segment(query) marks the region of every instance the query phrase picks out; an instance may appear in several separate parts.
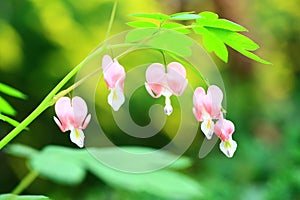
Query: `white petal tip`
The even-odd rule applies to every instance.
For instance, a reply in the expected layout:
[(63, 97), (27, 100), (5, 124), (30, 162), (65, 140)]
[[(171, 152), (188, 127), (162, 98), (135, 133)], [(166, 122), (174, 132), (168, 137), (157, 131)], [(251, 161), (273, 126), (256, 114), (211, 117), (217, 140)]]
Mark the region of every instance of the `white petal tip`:
[(121, 89), (117, 88), (116, 89), (112, 89), (109, 95), (108, 96), (108, 103), (112, 108), (114, 111), (118, 111), (120, 108), (125, 102), (125, 97)]
[(72, 131), (71, 129), (70, 137), (71, 141), (77, 145), (78, 147), (83, 148), (84, 146), (84, 139), (85, 137), (83, 131), (79, 129), (73, 129)]
[(172, 114), (173, 110), (172, 106), (170, 105), (166, 105), (164, 108), (164, 113), (169, 116)]
[(237, 144), (234, 140), (230, 139), (231, 140), (223, 141), (220, 143), (220, 149), (228, 158), (232, 158), (237, 148)]

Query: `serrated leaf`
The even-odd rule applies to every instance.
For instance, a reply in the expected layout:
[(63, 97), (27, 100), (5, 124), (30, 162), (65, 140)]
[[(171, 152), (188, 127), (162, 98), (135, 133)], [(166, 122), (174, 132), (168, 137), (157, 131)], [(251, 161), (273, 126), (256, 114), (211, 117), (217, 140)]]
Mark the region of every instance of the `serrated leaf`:
[(247, 37), (239, 33), (222, 29), (212, 28), (208, 28), (206, 29), (212, 33), (213, 33), (228, 45), (234, 49), (244, 49), (252, 51), (257, 50), (259, 47), (260, 46)]
[(164, 23), (162, 26), (162, 28), (167, 29), (173, 29), (178, 32), (185, 34), (187, 34), (191, 32), (188, 28), (185, 28), (185, 26), (181, 24), (173, 22), (167, 22), (169, 23)]
[(203, 38), (203, 42), (205, 49), (209, 52), (214, 52), (219, 58), (225, 62), (229, 61), (228, 60), (228, 51), (223, 41), (218, 38), (217, 36), (210, 32), (205, 28), (203, 27), (201, 28), (197, 27), (193, 28), (193, 29), (197, 34), (201, 34)]
[(127, 24), (132, 27), (137, 28), (145, 28), (158, 27), (158, 25), (154, 23), (146, 21), (134, 21), (132, 22), (128, 22)]
[(170, 17), (170, 16), (160, 13), (133, 13), (135, 14), (130, 14), (130, 16), (142, 18), (155, 19), (155, 20), (164, 21), (169, 19)]
[(213, 28), (209, 28), (207, 27), (206, 29), (217, 37), (227, 45), (249, 58), (262, 63), (265, 64), (270, 64), (269, 62), (262, 59), (256, 55), (248, 51), (253, 51), (258, 49), (259, 45), (247, 37), (241, 34), (231, 31), (223, 29)]
[(16, 113), (15, 109), (3, 98), (0, 95), (0, 113), (3, 113), (9, 115), (14, 116)]
[(0, 83), (0, 92), (1, 92), (7, 95), (18, 98), (25, 99), (26, 97), (27, 96), (18, 90), (14, 88), (12, 88), (12, 87), (2, 83)]
[(125, 41), (130, 43), (131, 42), (136, 42), (146, 38), (152, 37), (158, 30), (159, 29), (153, 28), (148, 28), (146, 29), (137, 29), (130, 31), (127, 33)]
[(0, 200), (51, 200), (47, 197), (42, 195), (22, 195), (6, 194), (1, 194), (0, 196)]
[(201, 18), (202, 17), (196, 14), (184, 13), (181, 14), (171, 15), (170, 19), (173, 20), (193, 20)]
[(26, 159), (30, 158), (39, 153), (39, 151), (35, 150), (35, 149), (25, 145), (19, 144), (11, 144), (4, 148), (6, 153), (19, 157), (28, 158)]

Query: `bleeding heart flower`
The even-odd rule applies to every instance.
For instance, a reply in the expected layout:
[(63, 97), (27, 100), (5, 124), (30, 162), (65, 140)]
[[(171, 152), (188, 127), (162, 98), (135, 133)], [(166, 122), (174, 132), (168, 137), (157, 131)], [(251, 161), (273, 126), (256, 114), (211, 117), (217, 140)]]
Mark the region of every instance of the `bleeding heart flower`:
[(214, 85), (212, 85), (208, 87), (207, 94), (205, 94), (205, 90), (201, 87), (199, 87), (195, 90), (193, 98), (193, 105), (194, 103), (193, 112), (195, 117), (197, 121), (202, 122), (201, 127), (201, 129), (205, 135), (210, 140), (212, 136), (214, 131), (214, 120), (219, 118), (221, 113), (222, 108), (221, 103), (223, 98), (223, 94), (220, 88)]
[(72, 142), (76, 144), (81, 148), (84, 146), (84, 134), (82, 130), (84, 130), (90, 122), (91, 116), (90, 114), (86, 115), (88, 111), (86, 103), (81, 97), (76, 96), (72, 98), (72, 100), (68, 97), (62, 97), (56, 102), (55, 107), (55, 111), (58, 118), (54, 117), (54, 120), (62, 132), (71, 131), (70, 134), (70, 138)]
[(172, 114), (173, 109), (171, 103), (170, 97), (173, 95), (177, 96), (181, 96), (185, 90), (188, 82), (186, 78), (186, 71), (184, 67), (180, 63), (176, 62), (172, 62), (165, 68), (161, 63), (155, 63), (149, 66), (146, 71), (146, 81), (145, 86), (149, 94), (154, 98), (158, 98), (162, 95), (165, 96), (165, 103), (164, 112), (168, 115)]
[(219, 120), (216, 123), (214, 129), (215, 134), (221, 139), (220, 148), (221, 150), (226, 156), (231, 157), (232, 157), (237, 147), (237, 143), (233, 140), (232, 139), (232, 135), (235, 129), (234, 124), (230, 121), (223, 118), (223, 116), (221, 116)]
[(121, 106), (125, 101), (124, 90), (124, 83), (126, 75), (123, 65), (122, 67), (115, 58), (113, 61), (112, 59), (109, 55), (105, 55), (102, 60), (102, 65), (104, 77), (104, 79), (109, 90), (110, 90), (110, 94), (108, 96), (108, 101), (109, 105), (113, 108), (114, 111), (118, 111)]
[(224, 119), (222, 109), (222, 104), (223, 94), (220, 88), (214, 85), (210, 85), (208, 89), (206, 94), (204, 89), (201, 87), (199, 87), (195, 90), (193, 98), (193, 105), (194, 103), (193, 112), (195, 117), (197, 121), (202, 122), (201, 127), (202, 132), (204, 133), (207, 139), (211, 139), (214, 132), (221, 140), (220, 149), (227, 157), (232, 157), (237, 147), (237, 143), (232, 139), (232, 135), (235, 129), (234, 125), (231, 121)]

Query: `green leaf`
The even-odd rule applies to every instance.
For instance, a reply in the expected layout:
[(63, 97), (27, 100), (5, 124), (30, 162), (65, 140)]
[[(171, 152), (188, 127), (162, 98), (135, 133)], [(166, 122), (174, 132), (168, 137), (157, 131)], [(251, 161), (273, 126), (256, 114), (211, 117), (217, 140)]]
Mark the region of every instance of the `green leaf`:
[(0, 196), (0, 200), (49, 200), (49, 198), (45, 196), (41, 195), (22, 195), (6, 194), (1, 194)]
[(259, 47), (260, 46), (247, 37), (241, 34), (231, 31), (214, 28), (207, 28), (208, 31), (214, 34), (220, 38), (225, 43), (234, 49), (242, 49), (249, 50), (253, 51), (258, 49)]
[(208, 52), (214, 52), (219, 58), (225, 62), (229, 61), (228, 60), (228, 51), (225, 45), (222, 40), (221, 40), (215, 35), (204, 28), (195, 28), (195, 32), (199, 33), (200, 31), (203, 35), (203, 42), (204, 46)]
[(0, 95), (0, 113), (4, 113), (5, 114), (14, 116), (16, 113), (15, 109), (3, 98)]
[(0, 84), (0, 92), (4, 93), (4, 94), (18, 98), (25, 99), (26, 97), (26, 95), (21, 92), (20, 91), (5, 84), (1, 83)]
[[(96, 153), (101, 153), (101, 155), (108, 156), (112, 159), (116, 156), (117, 151), (112, 148), (102, 148), (104, 149), (91, 148), (87, 151), (82, 149), (74, 149), (57, 146), (48, 146), (40, 152), (32, 154), (29, 159), (29, 163), (32, 169), (36, 171), (42, 176), (60, 184), (67, 184), (71, 185), (80, 183), (82, 181), (87, 170), (89, 171), (112, 187), (124, 189), (133, 192), (147, 193), (159, 197), (170, 199), (197, 199), (202, 196), (203, 191), (199, 183), (187, 176), (171, 170), (175, 168), (182, 168), (186, 167), (190, 164), (190, 160), (179, 158), (181, 161), (170, 168), (161, 169), (151, 173), (135, 174), (118, 171), (105, 165), (94, 157)], [(151, 157), (147, 160), (142, 160), (150, 164), (163, 162), (164, 159), (172, 157), (173, 155), (167, 152), (160, 152), (160, 156), (155, 159)], [(144, 154), (154, 149), (139, 147), (125, 147), (124, 150), (132, 152)], [(133, 164), (142, 164), (141, 161), (130, 163)], [(122, 159), (118, 161), (122, 164)], [(7, 151), (11, 153), (13, 151)]]
[(240, 32), (245, 31), (243, 32), (248, 31), (246, 28), (238, 24), (225, 19), (221, 19), (211, 20), (209, 21), (204, 18), (197, 20), (197, 25), (207, 27), (218, 28), (223, 29)]
[(169, 19), (174, 20), (193, 20), (201, 18), (202, 17), (196, 14), (186, 13), (178, 13), (174, 15), (171, 15), (171, 18)]
[(169, 23), (164, 23), (162, 26), (162, 28), (167, 29), (175, 30), (175, 31), (185, 34), (187, 34), (191, 32), (188, 28), (185, 28), (185, 26), (181, 24), (173, 22), (167, 22)]
[(174, 31), (162, 31), (149, 41), (150, 45), (154, 48), (162, 50), (166, 50), (181, 56), (190, 56), (192, 52), (191, 50), (191, 46), (193, 42), (190, 38), (182, 34), (178, 33)]
[(234, 31), (239, 31), (237, 32), (244, 31), (248, 31), (246, 28), (238, 24), (228, 20), (224, 19), (218, 19), (218, 15), (214, 13), (210, 12), (205, 12), (198, 14), (202, 16), (202, 17), (196, 20), (196, 24), (200, 26), (206, 27), (210, 27), (224, 29)]
[(132, 27), (137, 28), (145, 28), (158, 27), (158, 25), (154, 23), (146, 21), (134, 21), (132, 22), (128, 22), (127, 24)]
[(207, 28), (208, 31), (214, 34), (219, 38), (226, 44), (235, 50), (239, 52), (245, 56), (258, 62), (260, 62), (264, 64), (271, 64), (271, 63), (262, 59), (258, 56), (248, 51), (253, 51), (258, 49), (259, 45), (247, 37), (241, 34), (235, 32), (222, 29), (212, 28)]
[(253, 51), (258, 49), (259, 45), (247, 37), (239, 33), (229, 30), (217, 28), (207, 27), (199, 27), (195, 26), (193, 29), (195, 33), (199, 34), (203, 36), (203, 43), (208, 52), (214, 52), (219, 58), (225, 62), (227, 62), (228, 58), (228, 52), (226, 48), (225, 44), (247, 57), (261, 63), (266, 64), (270, 64), (270, 62), (264, 60), (258, 56), (253, 53), (248, 51)]
[(219, 16), (215, 13), (207, 11), (203, 11), (205, 12), (202, 12), (198, 14), (201, 18), (205, 18), (207, 20), (215, 20), (219, 18)]
[(60, 184), (69, 185), (74, 185), (78, 184), (83, 181), (86, 173), (85, 171), (84, 164), (81, 159), (80, 154), (81, 156), (81, 150), (77, 150), (73, 149), (56, 146), (48, 146), (39, 153), (34, 155), (30, 158), (29, 163), (32, 169), (38, 172), (40, 176), (47, 178), (51, 180)]
[(135, 14), (131, 14), (129, 15), (135, 17), (144, 18), (153, 19), (161, 21), (165, 21), (171, 18), (170, 17), (170, 16), (160, 13), (133, 13)]
[(144, 39), (151, 37), (159, 30), (155, 28), (148, 28), (146, 29), (136, 29), (128, 32), (126, 36), (126, 42), (130, 43), (131, 42), (136, 42), (141, 40)]
[[(177, 155), (176, 155), (169, 153), (171, 152), (161, 150), (157, 151), (156, 149), (144, 147), (134, 146), (125, 147), (127, 146), (123, 147), (122, 146), (122, 150), (136, 154), (144, 154), (151, 153), (155, 151), (155, 159), (147, 157), (142, 158), (140, 158), (144, 160), (140, 160), (139, 167), (142, 165), (147, 166), (159, 166), (163, 165), (169, 160), (176, 161), (169, 166), (169, 167), (175, 169), (183, 169), (191, 166), (192, 162), (189, 158), (182, 156), (179, 159)], [(101, 154), (101, 158), (111, 158), (111, 159), (115, 157), (118, 158), (118, 162), (125, 163), (122, 165), (128, 165), (130, 168), (130, 165), (135, 165), (135, 163), (126, 163), (127, 158), (123, 158), (124, 162), (121, 161), (123, 160), (119, 160), (119, 148), (111, 147), (113, 148), (89, 148), (89, 152), (90, 152), (94, 155), (96, 155)]]
[(40, 152), (36, 150), (35, 149), (25, 145), (19, 144), (11, 144), (4, 148), (6, 153), (19, 157), (27, 158), (28, 159), (34, 156)]
[(156, 196), (165, 198), (170, 199), (190, 199), (200, 197), (203, 193), (202, 189), (198, 183), (192, 179), (184, 175), (180, 174), (176, 172), (165, 169), (149, 173), (137, 174), (127, 173), (118, 171), (105, 167), (98, 161), (94, 159), (90, 159), (89, 160), (87, 156), (85, 162), (88, 166), (88, 169), (95, 175), (109, 184), (115, 187), (124, 189), (135, 192), (143, 192), (155, 195)]

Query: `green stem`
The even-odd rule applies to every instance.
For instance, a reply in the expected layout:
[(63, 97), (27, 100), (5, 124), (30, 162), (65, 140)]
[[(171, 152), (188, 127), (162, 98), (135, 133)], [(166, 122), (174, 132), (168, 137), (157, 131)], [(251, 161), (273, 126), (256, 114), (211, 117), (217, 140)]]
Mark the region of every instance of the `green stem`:
[(105, 45), (106, 43), (106, 41), (110, 35), (110, 34), (114, 20), (116, 12), (118, 2), (119, 1), (115, 0), (114, 3), (110, 18), (109, 24), (108, 27), (106, 34), (105, 41)]
[(34, 171), (30, 171), (22, 180), (15, 188), (12, 192), (12, 194), (18, 195), (22, 193), (38, 176), (38, 172)]
[(15, 127), (19, 125), (20, 123), (19, 122), (4, 115), (0, 113), (0, 120), (2, 120), (10, 124)]

